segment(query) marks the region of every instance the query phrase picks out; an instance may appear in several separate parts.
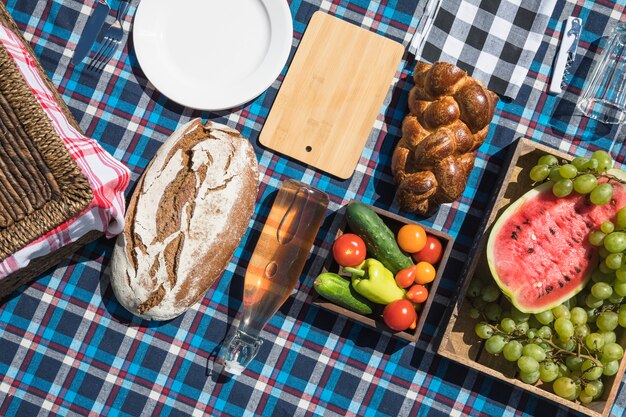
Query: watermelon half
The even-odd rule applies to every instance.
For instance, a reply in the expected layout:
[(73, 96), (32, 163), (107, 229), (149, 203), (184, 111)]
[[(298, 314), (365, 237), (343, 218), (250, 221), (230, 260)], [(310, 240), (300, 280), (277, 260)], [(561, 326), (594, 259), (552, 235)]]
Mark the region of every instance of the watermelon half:
[(626, 190), (623, 186), (615, 185), (611, 203), (601, 206), (594, 205), (584, 196), (574, 193), (564, 198), (556, 198), (551, 191), (552, 183), (545, 183), (529, 191), (509, 206), (494, 225), (487, 244), (487, 258), (492, 275), (502, 291), (521, 312), (537, 313), (551, 308), (564, 302), (579, 292), (587, 282), (598, 261), (597, 251), (588, 243), (588, 236), (591, 230), (596, 229), (606, 220), (613, 219), (620, 208), (626, 206)]

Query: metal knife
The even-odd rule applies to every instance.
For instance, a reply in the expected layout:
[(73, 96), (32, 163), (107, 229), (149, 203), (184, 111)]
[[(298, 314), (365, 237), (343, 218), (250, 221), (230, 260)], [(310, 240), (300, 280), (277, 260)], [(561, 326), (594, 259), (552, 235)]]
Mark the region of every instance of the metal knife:
[(75, 65), (80, 64), (84, 58), (88, 55), (96, 39), (99, 34), (107, 16), (109, 14), (110, 8), (105, 0), (98, 0), (84, 28), (71, 61)]
[(555, 64), (551, 81), (549, 88), (549, 92), (553, 94), (560, 94), (567, 84), (567, 78), (571, 66), (576, 57), (578, 44), (582, 29), (582, 19), (578, 17), (569, 17), (566, 21), (563, 35)]

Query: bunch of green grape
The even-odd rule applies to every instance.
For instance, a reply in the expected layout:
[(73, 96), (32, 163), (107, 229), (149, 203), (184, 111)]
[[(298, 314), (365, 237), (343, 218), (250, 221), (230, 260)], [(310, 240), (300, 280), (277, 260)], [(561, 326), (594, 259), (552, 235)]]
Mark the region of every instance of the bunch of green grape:
[(607, 152), (599, 150), (592, 154), (590, 158), (577, 157), (569, 163), (560, 163), (555, 156), (548, 154), (541, 156), (536, 165), (530, 170), (529, 177), (536, 182), (541, 182), (548, 179), (552, 184), (553, 195), (560, 198), (568, 196), (574, 191), (582, 195), (589, 195), (591, 203), (602, 206), (611, 200), (613, 192), (612, 185), (608, 182), (599, 182), (598, 179), (603, 176), (608, 177), (605, 172), (613, 166), (613, 160)]
[[(469, 286), (467, 294), (472, 305), (470, 316), (484, 319), (475, 325), (475, 334), (484, 340), (484, 349), (491, 354), (501, 356), (506, 360), (517, 364), (519, 379), (528, 384), (534, 384), (538, 382), (551, 383), (554, 393), (563, 398), (587, 404), (601, 396), (604, 388), (601, 376), (611, 376), (617, 373), (624, 350), (616, 341), (615, 331), (618, 326), (626, 327), (626, 305), (622, 305), (622, 298), (600, 292), (595, 286), (596, 282), (590, 281), (585, 293), (549, 310), (536, 314), (523, 313), (507, 302), (495, 303), (499, 297), (499, 289), (494, 282), (487, 283), (474, 279)], [(599, 306), (595, 303), (587, 303), (587, 298), (594, 294), (605, 297), (606, 305)], [(503, 311), (501, 305), (505, 305), (509, 310)], [(626, 265), (622, 272), (626, 278)]]

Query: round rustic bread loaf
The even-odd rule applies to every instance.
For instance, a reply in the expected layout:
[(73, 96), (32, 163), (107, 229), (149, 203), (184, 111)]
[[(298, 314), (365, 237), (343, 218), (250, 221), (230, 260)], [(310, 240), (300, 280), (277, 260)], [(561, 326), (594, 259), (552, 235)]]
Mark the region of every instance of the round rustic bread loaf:
[(132, 313), (150, 320), (169, 320), (181, 314), (201, 299), (226, 267), (246, 230), (253, 212), (258, 189), (258, 166), (253, 147), (239, 132), (223, 125), (210, 122), (203, 125), (201, 119), (195, 119), (181, 127), (168, 138), (147, 167), (132, 196), (127, 212), (124, 232), (117, 239), (112, 261), (111, 282), (114, 293), (121, 304)]

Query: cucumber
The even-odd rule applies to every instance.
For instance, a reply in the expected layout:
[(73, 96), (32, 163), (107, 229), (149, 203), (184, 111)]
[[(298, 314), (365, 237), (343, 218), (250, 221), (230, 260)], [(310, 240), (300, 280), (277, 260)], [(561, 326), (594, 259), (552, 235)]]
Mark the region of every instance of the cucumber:
[(352, 232), (358, 235), (365, 241), (368, 257), (372, 257), (378, 260), (395, 275), (399, 271), (413, 265), (411, 258), (407, 256), (402, 252), (397, 243), (394, 234), (378, 215), (378, 214), (363, 203), (354, 201), (347, 206), (346, 215), (348, 224)]
[(349, 280), (334, 273), (327, 272), (319, 275), (314, 282), (314, 288), (320, 295), (335, 304), (361, 314), (372, 314), (374, 304), (356, 292), (352, 287)]

